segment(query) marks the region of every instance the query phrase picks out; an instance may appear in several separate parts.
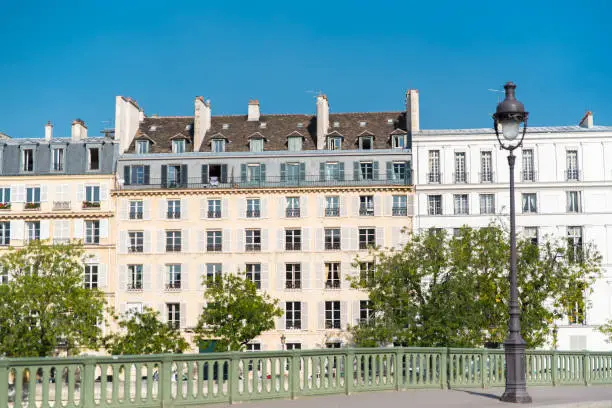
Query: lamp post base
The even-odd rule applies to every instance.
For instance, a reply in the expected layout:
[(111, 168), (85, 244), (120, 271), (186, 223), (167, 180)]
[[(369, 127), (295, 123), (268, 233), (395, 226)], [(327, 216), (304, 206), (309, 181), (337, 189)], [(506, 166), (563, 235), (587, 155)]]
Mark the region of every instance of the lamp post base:
[(531, 403), (532, 399), (527, 392), (526, 384), (525, 343), (519, 333), (515, 332), (510, 334), (510, 338), (504, 343), (506, 364), (506, 384), (505, 391), (499, 400), (504, 402), (521, 403)]
[(506, 390), (502, 396), (500, 397), (500, 401), (504, 402), (519, 403), (531, 403), (532, 399), (530, 395), (529, 396), (525, 390), (515, 390)]

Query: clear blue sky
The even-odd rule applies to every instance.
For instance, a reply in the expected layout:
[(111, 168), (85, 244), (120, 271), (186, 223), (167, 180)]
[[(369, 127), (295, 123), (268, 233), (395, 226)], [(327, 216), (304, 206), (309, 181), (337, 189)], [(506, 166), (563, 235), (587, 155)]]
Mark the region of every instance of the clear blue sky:
[(200, 94), (212, 100), (213, 114), (246, 113), (248, 98), (259, 98), (263, 113), (313, 113), (315, 105), (313, 90), (326, 92), (334, 112), (403, 110), (405, 89), (416, 88), (421, 92), (421, 128), (488, 127), (499, 95), (488, 91), (511, 79), (518, 84), (517, 95), (531, 113), (532, 125), (576, 124), (586, 110), (593, 110), (596, 124), (612, 125), (612, 2), (608, 0), (506, 1), (338, 1), (168, 1), (3, 1), (0, 5), (0, 130), (14, 137), (43, 137), (46, 120), (54, 122), (56, 135), (68, 135), (71, 120), (80, 117), (88, 124), (90, 134), (96, 134), (114, 118), (114, 95), (132, 96), (149, 114), (174, 115), (193, 115), (193, 98)]

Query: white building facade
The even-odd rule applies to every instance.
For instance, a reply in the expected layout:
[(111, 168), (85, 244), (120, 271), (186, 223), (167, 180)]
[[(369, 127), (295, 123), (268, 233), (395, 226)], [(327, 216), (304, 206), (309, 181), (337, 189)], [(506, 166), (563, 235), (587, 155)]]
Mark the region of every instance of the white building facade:
[[(558, 349), (571, 349), (608, 350), (610, 346), (596, 328), (612, 316), (612, 159), (612, 126), (593, 126), (592, 115), (589, 111), (578, 126), (540, 127), (528, 128), (522, 147), (516, 150), (515, 178), (516, 184), (515, 193), (517, 232), (542, 242), (547, 235), (570, 240), (579, 246), (592, 241), (602, 255), (603, 272), (586, 299), (587, 308), (584, 321), (558, 321)], [(450, 232), (465, 225), (472, 227), (484, 227), (496, 219), (508, 221), (509, 209), (509, 186), (508, 151), (501, 150), (493, 129), (461, 129), (457, 130), (423, 130), (413, 133), (412, 142), (414, 177), (416, 191), (414, 229), (445, 228)]]

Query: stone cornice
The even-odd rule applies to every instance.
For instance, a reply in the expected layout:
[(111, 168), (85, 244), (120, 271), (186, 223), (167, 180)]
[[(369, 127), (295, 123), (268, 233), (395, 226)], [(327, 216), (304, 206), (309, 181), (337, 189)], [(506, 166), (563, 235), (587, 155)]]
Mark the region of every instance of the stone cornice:
[(40, 212), (38, 211), (24, 212), (0, 211), (0, 220), (27, 219), (35, 220), (46, 219), (72, 219), (76, 218), (81, 219), (91, 219), (110, 218), (114, 217), (114, 213), (109, 211), (107, 212), (90, 211), (84, 212)]

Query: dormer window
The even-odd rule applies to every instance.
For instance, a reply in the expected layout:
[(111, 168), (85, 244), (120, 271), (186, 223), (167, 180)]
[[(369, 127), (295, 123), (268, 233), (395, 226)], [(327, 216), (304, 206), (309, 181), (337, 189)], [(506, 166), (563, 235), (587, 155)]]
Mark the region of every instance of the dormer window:
[(251, 152), (260, 152), (264, 151), (264, 139), (260, 138), (256, 138), (258, 139), (251, 139), (249, 143)]
[(151, 125), (149, 129), (151, 131), (156, 131), (157, 127), (156, 125)]
[(288, 150), (291, 151), (301, 151), (302, 149), (302, 145), (303, 141), (301, 136), (291, 136), (289, 137), (288, 138)]
[(185, 139), (178, 139), (176, 140), (172, 140), (172, 152), (176, 154), (185, 152), (186, 143)]
[(336, 128), (340, 127), (340, 123), (338, 121), (334, 121), (336, 122), (333, 122), (333, 127)]
[(227, 124), (223, 124), (222, 127), (222, 129), (229, 129), (229, 126), (231, 125)]
[(359, 137), (359, 149), (362, 150), (369, 150), (373, 149), (373, 137), (371, 136), (363, 136)]
[(92, 171), (96, 171), (100, 170), (100, 148), (98, 147), (92, 147), (88, 148), (88, 170)]
[(267, 123), (265, 122), (260, 122), (260, 128), (263, 129), (267, 128)]
[(392, 135), (392, 147), (395, 148), (400, 148), (402, 149), (406, 147), (406, 134), (395, 134), (397, 135)]
[(297, 128), (303, 128), (303, 124), (304, 123), (301, 122), (297, 123)]
[(34, 170), (34, 149), (32, 148), (25, 148), (22, 152), (22, 170), (25, 172), (33, 172)]
[(212, 152), (224, 152), (225, 150), (225, 145), (226, 141), (223, 139), (213, 139), (211, 148)]
[(366, 121), (360, 121), (359, 124), (360, 127), (366, 127), (367, 123)]
[(328, 136), (327, 141), (327, 150), (341, 150), (342, 146), (342, 137), (338, 136)]
[(61, 172), (64, 171), (65, 157), (65, 149), (63, 148), (53, 148), (52, 151), (52, 170), (57, 172)]
[(147, 140), (137, 140), (136, 143), (136, 153), (139, 154), (146, 154), (150, 152), (150, 142)]

